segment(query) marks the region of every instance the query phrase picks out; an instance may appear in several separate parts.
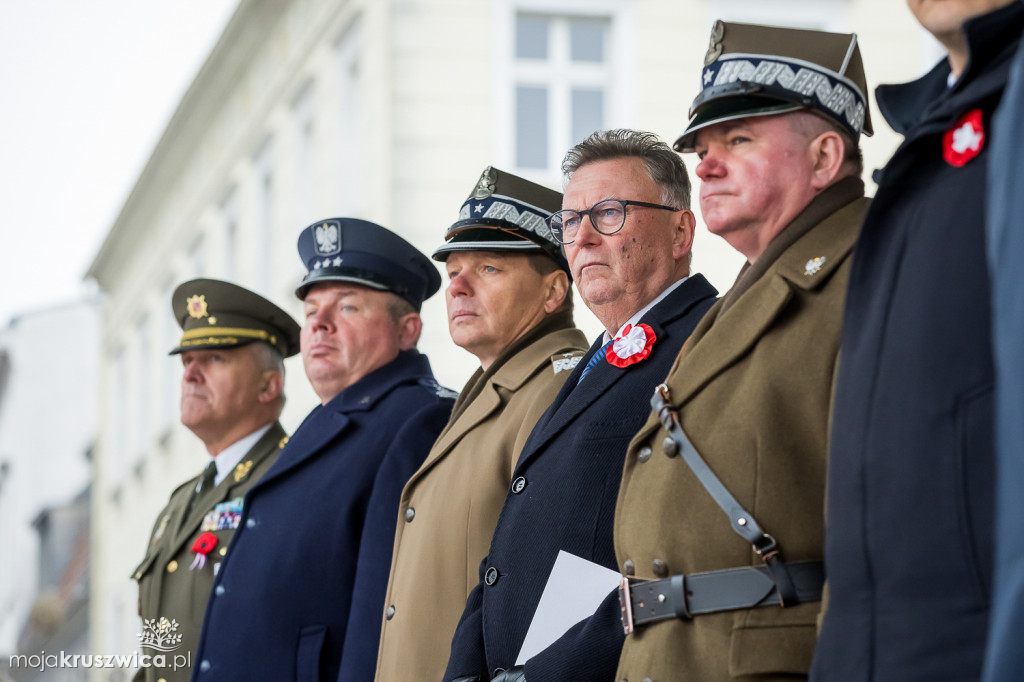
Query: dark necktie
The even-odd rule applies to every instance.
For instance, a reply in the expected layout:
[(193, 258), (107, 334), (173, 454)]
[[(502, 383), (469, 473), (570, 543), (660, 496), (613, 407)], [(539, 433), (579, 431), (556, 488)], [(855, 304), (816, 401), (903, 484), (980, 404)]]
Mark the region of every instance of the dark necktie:
[(190, 499), (185, 511), (184, 518), (189, 516), (196, 501), (201, 495), (207, 493), (214, 487), (217, 470), (216, 463), (211, 461), (204, 470), (200, 478), (199, 482)]
[(613, 343), (614, 339), (611, 339), (602, 346), (589, 360), (579, 378), (577, 384), (581, 383), (584, 378), (598, 363), (606, 358), (606, 352), (609, 346)]

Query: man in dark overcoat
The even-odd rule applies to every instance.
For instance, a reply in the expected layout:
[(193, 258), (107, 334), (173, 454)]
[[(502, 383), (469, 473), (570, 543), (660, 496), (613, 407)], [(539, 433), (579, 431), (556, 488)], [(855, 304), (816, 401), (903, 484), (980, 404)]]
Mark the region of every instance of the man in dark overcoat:
[(1024, 390), (1024, 285), (1018, 266), (1024, 260), (1024, 232), (1021, 228), (1021, 217), (1024, 213), (1024, 135), (1020, 124), (1024, 119), (1024, 50), (1018, 47), (1007, 88), (993, 122), (994, 137), (1007, 143), (994, 148), (989, 160), (989, 186), (987, 222), (988, 252), (993, 288), (993, 342), (996, 377), (996, 432), (997, 512), (995, 550), (996, 554), (992, 609), (983, 682), (1016, 682), (1024, 669), (1024, 647), (1020, 647), (1020, 634), (1024, 629), (1024, 534), (1020, 521), (1024, 514)]
[(193, 680), (335, 680), (346, 647), (349, 611), (353, 598), (384, 600), (399, 497), (404, 483), (418, 467), (447, 420), (455, 395), (437, 385), (426, 357), (414, 349), (422, 327), (419, 312), (422, 301), (437, 291), (441, 280), (434, 264), (405, 240), (378, 225), (356, 218), (322, 219), (299, 234), (299, 253), (308, 272), (297, 291), (306, 310), (300, 344), (305, 371), (321, 402), (304, 420), (269, 471), (246, 495), (239, 527), (230, 550), (215, 580), (194, 665)]
[(912, 13), (948, 49), (948, 57), (920, 79), (909, 84), (879, 87), (875, 94), (882, 113), (904, 140), (880, 174), (878, 190), (865, 220), (850, 277), (832, 429), (828, 485), (826, 569), (829, 583), (829, 601), (815, 657), (813, 676), (823, 682), (977, 680), (980, 676), (988, 624), (992, 569), (993, 505), (993, 378), (990, 293), (985, 244), (985, 202), (990, 151), (1002, 142), (991, 134), (992, 115), (999, 103), (1024, 22), (1024, 3), (1006, 0), (908, 0)]
[[(607, 330), (592, 345), (530, 435), (520, 457), (486, 558), (480, 565), (480, 581), (471, 594), (454, 637), (445, 680), (521, 679), (523, 668), (514, 665), (560, 549), (612, 569), (616, 566), (611, 536), (614, 508), (626, 445), (649, 411), (645, 398), (667, 372), (677, 352), (717, 293), (700, 274), (690, 274), (689, 264), (695, 221), (689, 207), (689, 181), (682, 160), (652, 134), (618, 129), (594, 134), (569, 151), (561, 167), (567, 180), (561, 211), (551, 217), (552, 234), (561, 242), (581, 298)], [(567, 676), (546, 677), (543, 660), (524, 666), (527, 679), (592, 679), (584, 669)], [(562, 669), (562, 656), (575, 657), (571, 646), (552, 653), (553, 668)], [(622, 638), (613, 627), (608, 634), (613, 645)]]
[(156, 520), (144, 558), (132, 575), (139, 585), (139, 613), (144, 622), (138, 649), (148, 665), (140, 666), (135, 682), (182, 681), (190, 679), (210, 589), (240, 521), (243, 496), (274, 462), (287, 437), (278, 420), (284, 405), (284, 358), (298, 353), (300, 328), (287, 312), (260, 296), (232, 283), (200, 278), (181, 284), (172, 295), (171, 308), (184, 334), (170, 355), (179, 356), (182, 364), (181, 420), (203, 443), (210, 458), (204, 471), (178, 487)]

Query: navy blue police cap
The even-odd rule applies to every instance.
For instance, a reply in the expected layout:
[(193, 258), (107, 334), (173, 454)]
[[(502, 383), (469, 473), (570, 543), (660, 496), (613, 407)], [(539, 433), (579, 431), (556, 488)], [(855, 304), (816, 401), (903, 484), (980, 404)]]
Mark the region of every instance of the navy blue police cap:
[(434, 251), (432, 258), (445, 262), (452, 251), (497, 251), (545, 253), (572, 278), (569, 267), (560, 244), (552, 235), (548, 222), (553, 212), (561, 210), (562, 194), (510, 173), (488, 166), (484, 170), (470, 194), (461, 207), (458, 219), (446, 232), (446, 243)]
[(231, 283), (212, 279), (193, 279), (178, 285), (172, 296), (172, 311), (183, 332), (182, 338), (169, 354), (173, 355), (195, 350), (228, 349), (260, 341), (267, 343), (278, 350), (284, 358), (299, 353), (300, 326), (289, 314), (270, 301), (247, 289)]
[(318, 221), (303, 230), (298, 238), (298, 252), (308, 272), (295, 292), (300, 299), (304, 299), (310, 287), (317, 282), (350, 282), (381, 291), (389, 291), (406, 300), (418, 311), (424, 301), (437, 292), (441, 284), (441, 277), (432, 261), (404, 239), (388, 229), (368, 221), (352, 218), (333, 218)]

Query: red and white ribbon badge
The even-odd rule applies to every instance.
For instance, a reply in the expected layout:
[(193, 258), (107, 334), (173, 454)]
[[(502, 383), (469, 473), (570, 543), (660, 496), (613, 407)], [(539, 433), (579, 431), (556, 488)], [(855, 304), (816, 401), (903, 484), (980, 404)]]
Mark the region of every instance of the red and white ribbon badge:
[(984, 145), (986, 135), (983, 125), (983, 112), (979, 109), (974, 109), (963, 115), (951, 129), (943, 135), (943, 157), (947, 163), (955, 167), (962, 167), (981, 152)]
[(644, 323), (636, 326), (627, 325), (620, 336), (615, 338), (606, 351), (606, 355), (608, 362), (615, 366), (624, 368), (641, 361), (649, 356), (656, 336), (652, 328)]

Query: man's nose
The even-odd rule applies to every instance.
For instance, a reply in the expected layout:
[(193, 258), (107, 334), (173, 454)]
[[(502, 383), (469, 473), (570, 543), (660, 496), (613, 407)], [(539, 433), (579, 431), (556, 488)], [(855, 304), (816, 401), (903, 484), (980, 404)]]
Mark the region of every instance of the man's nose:
[(708, 178), (721, 176), (723, 172), (723, 166), (720, 161), (719, 156), (713, 150), (709, 148), (695, 168), (695, 173), (699, 179), (703, 180)]
[(467, 276), (464, 273), (460, 272), (449, 280), (448, 291), (449, 295), (454, 297), (459, 296), (466, 296), (470, 294), (472, 290)]

